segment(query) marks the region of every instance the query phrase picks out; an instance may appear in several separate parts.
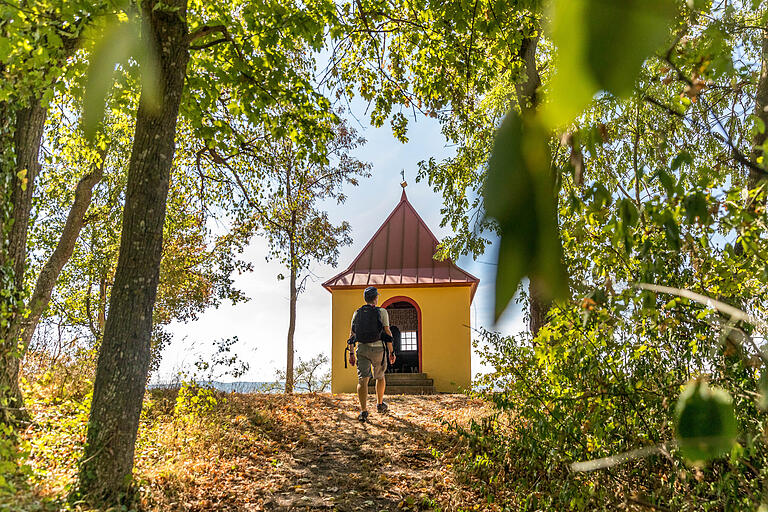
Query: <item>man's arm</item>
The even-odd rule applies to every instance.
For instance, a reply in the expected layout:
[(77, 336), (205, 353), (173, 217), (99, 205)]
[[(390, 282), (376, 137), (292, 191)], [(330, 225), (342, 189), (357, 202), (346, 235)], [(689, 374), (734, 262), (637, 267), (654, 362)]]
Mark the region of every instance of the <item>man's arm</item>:
[[(393, 336), (389, 326), (384, 326), (384, 330), (389, 337), (389, 340), (393, 340)], [(393, 342), (391, 341), (387, 341), (386, 343), (388, 351), (391, 353), (394, 353)]]
[(396, 358), (393, 345), (393, 338), (392, 333), (389, 326), (384, 326), (385, 333), (389, 336), (386, 344), (389, 355), (389, 360), (390, 364), (394, 364)]
[(379, 308), (379, 312), (382, 325), (384, 331), (388, 336), (388, 340), (386, 343), (387, 349), (390, 355), (390, 363), (394, 362), (393, 359), (394, 352), (393, 343), (393, 338), (389, 323), (389, 318), (388, 311), (384, 308)]

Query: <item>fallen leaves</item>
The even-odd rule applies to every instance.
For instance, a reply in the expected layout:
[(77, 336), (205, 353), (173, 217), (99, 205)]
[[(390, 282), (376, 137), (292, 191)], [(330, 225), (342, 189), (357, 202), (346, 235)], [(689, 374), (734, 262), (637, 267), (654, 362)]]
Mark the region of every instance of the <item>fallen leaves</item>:
[[(426, 503), (443, 503), (442, 510), (455, 510), (456, 503), (470, 499), (472, 490), (460, 486), (450, 468), (450, 456), (435, 457), (434, 453), (451, 453), (457, 442), (446, 428), (446, 421), (464, 424), (489, 412), (485, 403), (459, 395), (397, 396), (390, 398), (391, 413), (387, 415), (371, 414), (371, 422), (361, 425), (356, 420), (356, 395), (229, 395), (206, 417), (181, 419), (173, 415), (172, 398), (156, 393), (147, 400), (153, 401), (153, 414), (146, 417), (141, 424), (136, 453), (136, 476), (141, 485), (141, 507), (146, 510), (223, 511), (335, 510), (390, 511), (399, 508), (409, 510), (430, 510)], [(57, 472), (57, 493), (61, 486), (61, 471), (71, 480), (76, 473), (76, 459)], [(61, 412), (52, 407), (37, 412), (42, 417), (63, 421)], [(72, 430), (61, 429), (47, 434), (54, 438)], [(84, 426), (77, 422), (78, 432)]]

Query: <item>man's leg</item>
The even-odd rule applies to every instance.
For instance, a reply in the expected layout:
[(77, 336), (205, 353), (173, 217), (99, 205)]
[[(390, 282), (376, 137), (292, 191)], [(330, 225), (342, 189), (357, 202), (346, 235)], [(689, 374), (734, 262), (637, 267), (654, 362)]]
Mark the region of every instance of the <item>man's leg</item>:
[(377, 404), (383, 403), (383, 399), (385, 391), (386, 386), (386, 382), (384, 377), (376, 380)]
[[(358, 380), (357, 391), (360, 404), (360, 408), (361, 412), (367, 410), (367, 405), (368, 385), (369, 377), (363, 377)], [(378, 380), (377, 382), (377, 391), (378, 389)]]

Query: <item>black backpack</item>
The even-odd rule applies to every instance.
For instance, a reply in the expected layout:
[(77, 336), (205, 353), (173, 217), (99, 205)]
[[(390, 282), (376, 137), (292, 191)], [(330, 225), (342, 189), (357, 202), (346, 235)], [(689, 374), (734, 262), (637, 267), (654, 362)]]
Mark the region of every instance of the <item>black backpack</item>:
[(355, 334), (355, 340), (360, 343), (371, 343), (381, 340), (381, 335), (383, 328), (378, 307), (373, 306), (366, 304), (357, 310), (353, 324), (352, 329)]

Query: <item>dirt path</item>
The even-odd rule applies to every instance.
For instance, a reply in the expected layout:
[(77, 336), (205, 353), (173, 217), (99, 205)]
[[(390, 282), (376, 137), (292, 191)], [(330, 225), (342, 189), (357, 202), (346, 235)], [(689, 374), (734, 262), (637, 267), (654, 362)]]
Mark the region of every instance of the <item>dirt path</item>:
[[(451, 459), (444, 454), (456, 446), (456, 441), (442, 420), (464, 423), (485, 413), (484, 403), (458, 395), (410, 396), (389, 397), (390, 412), (383, 416), (372, 410), (369, 423), (361, 424), (356, 419), (355, 395), (320, 395), (286, 397), (271, 395), (240, 395), (229, 400), (228, 404), (234, 423), (244, 439), (240, 449), (218, 451), (215, 468), (205, 459), (184, 471), (189, 476), (177, 482), (176, 487), (153, 476), (150, 484), (165, 497), (151, 509), (273, 511), (306, 510), (372, 511), (455, 509), (450, 503), (460, 499), (461, 491), (455, 481), (455, 475), (447, 466)], [(253, 434), (250, 441), (245, 438), (248, 431)]]

